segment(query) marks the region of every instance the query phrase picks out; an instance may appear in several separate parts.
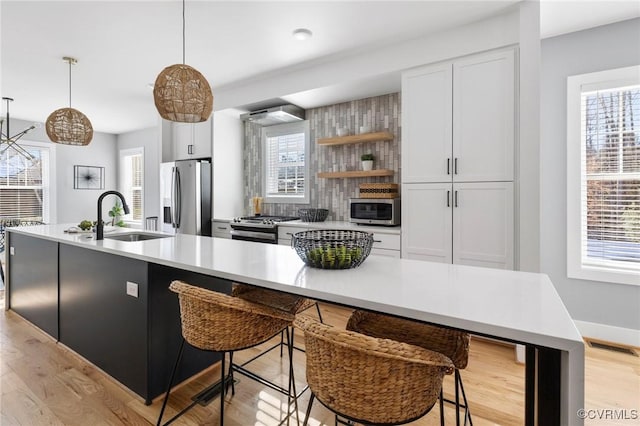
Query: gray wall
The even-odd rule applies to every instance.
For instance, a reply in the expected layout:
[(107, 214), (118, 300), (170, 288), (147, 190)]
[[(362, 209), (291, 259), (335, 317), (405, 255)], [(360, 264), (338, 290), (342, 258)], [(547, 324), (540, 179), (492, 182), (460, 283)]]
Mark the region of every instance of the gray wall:
[(159, 153), (159, 127), (155, 127), (147, 129), (139, 130), (118, 135), (117, 140), (117, 151), (115, 155), (119, 158), (119, 150), (137, 148), (141, 147), (144, 148), (144, 217), (155, 216), (159, 216), (159, 207), (160, 203), (159, 196), (160, 192), (159, 183), (159, 166), (160, 162)]
[[(298, 208), (310, 207), (329, 208), (328, 220), (348, 220), (348, 199), (359, 196), (359, 184), (373, 182), (400, 182), (400, 93), (384, 95), (306, 110), (306, 119), (310, 121), (310, 169), (309, 186), (311, 190), (309, 205), (301, 204), (264, 204), (263, 214), (288, 215), (296, 215)], [(249, 198), (262, 195), (262, 170), (261, 127), (254, 124), (245, 124), (244, 177), (245, 210), (244, 214), (248, 214)], [(347, 127), (352, 135), (357, 134), (360, 126), (365, 124), (371, 125), (373, 131), (388, 131), (394, 135), (393, 141), (331, 146), (318, 146), (316, 142), (318, 138), (335, 137), (337, 127)], [(371, 153), (375, 154), (374, 169), (390, 169), (396, 172), (393, 177), (378, 177), (337, 179), (317, 178), (318, 171), (332, 171), (335, 164), (341, 170), (361, 170), (360, 154)]]
[(613, 284), (567, 278), (566, 255), (566, 212), (567, 208), (566, 179), (566, 116), (567, 76), (640, 64), (640, 19), (635, 19), (543, 40), (542, 45), (541, 92), (541, 271), (549, 275), (573, 319), (619, 327), (640, 330), (640, 286)]
[[(95, 166), (105, 167), (105, 190), (115, 189), (117, 180), (116, 135), (95, 132), (91, 143), (86, 146), (71, 146), (51, 143), (46, 133), (44, 126), (41, 127), (27, 134), (22, 140), (50, 143), (55, 150), (56, 160), (51, 171), (56, 186), (55, 203), (55, 218), (52, 213), (53, 222), (76, 224), (85, 219), (90, 220), (96, 220), (97, 214), (96, 204), (98, 197), (104, 190), (84, 190), (74, 189), (74, 165)], [(12, 134), (33, 124), (27, 121), (12, 119), (11, 124)], [(105, 210), (102, 214), (106, 215), (108, 202), (104, 204)]]

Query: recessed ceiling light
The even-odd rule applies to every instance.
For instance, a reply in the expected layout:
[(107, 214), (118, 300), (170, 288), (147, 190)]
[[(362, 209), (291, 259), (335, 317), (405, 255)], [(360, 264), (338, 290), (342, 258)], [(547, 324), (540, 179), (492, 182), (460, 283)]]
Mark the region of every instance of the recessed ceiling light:
[(303, 28), (298, 28), (300, 29), (295, 29), (292, 34), (297, 40), (299, 40), (303, 41), (308, 39), (312, 37), (312, 33), (309, 29)]

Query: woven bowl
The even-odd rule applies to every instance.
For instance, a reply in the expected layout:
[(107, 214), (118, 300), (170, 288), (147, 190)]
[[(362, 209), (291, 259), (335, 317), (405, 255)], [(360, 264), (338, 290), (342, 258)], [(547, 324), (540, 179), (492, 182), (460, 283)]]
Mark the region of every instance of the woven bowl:
[(328, 215), (328, 209), (312, 208), (303, 208), (298, 210), (298, 215), (303, 222), (321, 222), (325, 221)]
[(307, 266), (324, 269), (346, 269), (358, 267), (367, 257), (370, 253), (373, 241), (372, 234), (362, 231), (340, 230), (313, 230), (295, 233), (292, 238), (292, 246)]

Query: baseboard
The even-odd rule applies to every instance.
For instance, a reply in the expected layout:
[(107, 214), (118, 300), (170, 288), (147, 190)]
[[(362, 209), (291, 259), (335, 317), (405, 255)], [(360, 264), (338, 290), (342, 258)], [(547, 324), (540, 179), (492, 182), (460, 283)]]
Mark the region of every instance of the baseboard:
[(636, 347), (640, 347), (640, 330), (631, 329), (583, 321), (573, 320), (581, 334), (585, 337), (615, 343)]

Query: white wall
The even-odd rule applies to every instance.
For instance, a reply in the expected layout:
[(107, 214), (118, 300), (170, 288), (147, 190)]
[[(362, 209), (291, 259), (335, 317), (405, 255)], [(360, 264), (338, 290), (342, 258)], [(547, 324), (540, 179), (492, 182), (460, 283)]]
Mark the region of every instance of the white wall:
[(322, 87), (332, 86), (350, 81), (358, 81), (371, 77), (401, 71), (409, 68), (518, 43), (519, 37), (519, 10), (517, 7), (504, 14), (479, 22), (408, 41), (386, 46), (376, 50), (354, 55), (335, 58), (329, 60), (323, 59), (286, 70), (281, 70), (255, 78), (216, 88), (214, 107), (217, 110), (232, 108)]
[[(566, 151), (566, 101), (568, 76), (640, 64), (640, 18), (542, 40), (541, 82), (541, 270), (549, 275), (574, 320), (608, 326), (599, 329), (610, 330), (618, 328), (630, 330), (632, 335), (640, 330), (640, 286), (613, 284), (567, 278), (566, 255), (566, 212), (567, 208), (566, 177), (567, 162)], [(593, 336), (597, 331), (592, 328), (587, 332), (590, 336), (620, 341), (612, 335)]]
[(144, 129), (117, 135), (117, 151), (116, 155), (119, 156), (119, 150), (138, 148), (142, 147), (144, 150), (144, 217), (155, 216), (159, 217), (159, 210), (160, 202), (159, 195), (160, 191), (159, 184), (159, 167), (160, 163), (159, 142), (159, 127)]
[[(55, 223), (65, 223), (76, 224), (85, 219), (90, 220), (97, 220), (97, 198), (104, 190), (96, 190), (74, 189), (74, 165), (95, 166), (105, 167), (105, 190), (115, 189), (117, 180), (116, 136), (110, 134), (95, 132), (91, 143), (86, 146), (73, 146), (50, 143), (44, 126), (29, 133), (23, 139), (49, 143), (56, 148), (56, 160), (51, 169), (56, 188)], [(33, 122), (11, 119), (12, 132), (28, 127)], [(108, 208), (102, 213), (106, 215)]]
[(212, 160), (213, 174), (213, 219), (230, 219), (243, 214), (243, 158), (242, 154), (243, 140), (243, 125), (239, 118), (239, 112), (223, 110), (214, 112), (213, 123), (213, 156)]

